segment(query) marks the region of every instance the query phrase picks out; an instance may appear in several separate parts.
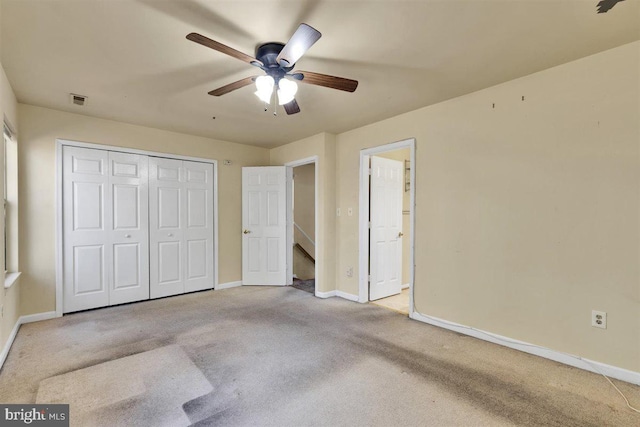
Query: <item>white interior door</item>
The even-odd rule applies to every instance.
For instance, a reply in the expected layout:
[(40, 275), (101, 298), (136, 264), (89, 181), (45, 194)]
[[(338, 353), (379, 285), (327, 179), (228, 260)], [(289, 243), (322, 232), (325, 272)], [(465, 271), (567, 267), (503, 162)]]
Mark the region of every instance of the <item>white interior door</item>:
[(404, 164), (400, 161), (371, 156), (370, 206), (370, 281), (369, 292), (370, 300), (374, 300), (400, 293), (402, 289), (402, 212)]
[(69, 147), (63, 147), (63, 228), (64, 232), (63, 255), (63, 280), (64, 296), (63, 312), (71, 312), (109, 305), (109, 274), (111, 262), (111, 252), (108, 247), (110, 238), (108, 225), (111, 221), (111, 211), (108, 207), (111, 193), (109, 186), (108, 151)]
[(214, 288), (213, 235), (213, 165), (199, 162), (184, 161), (183, 166), (185, 187), (182, 204), (185, 208), (183, 213), (185, 217), (183, 221), (184, 227), (183, 237), (184, 241), (183, 261), (185, 278), (185, 291), (189, 292)]
[(155, 298), (184, 293), (184, 285), (182, 268), (184, 256), (183, 237), (183, 219), (181, 201), (183, 197), (183, 183), (181, 179), (181, 172), (182, 160), (149, 157), (149, 190), (150, 214), (149, 218), (150, 248), (150, 297)]
[(149, 250), (148, 227), (148, 157), (140, 155), (114, 152), (109, 152), (111, 203), (110, 245), (112, 260), (110, 276), (110, 305), (149, 299)]
[(243, 233), (242, 256), (243, 285), (286, 285), (288, 279), (287, 252), (291, 231), (291, 213), (287, 206), (287, 196), (290, 191), (292, 174), (291, 169), (283, 166), (271, 167), (244, 167), (242, 173), (242, 217)]

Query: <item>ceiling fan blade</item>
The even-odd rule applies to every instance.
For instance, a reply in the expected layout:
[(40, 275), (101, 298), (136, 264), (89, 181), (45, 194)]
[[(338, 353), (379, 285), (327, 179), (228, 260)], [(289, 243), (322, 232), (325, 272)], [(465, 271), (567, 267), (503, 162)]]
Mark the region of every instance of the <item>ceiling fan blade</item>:
[(295, 32), (281, 51), (276, 59), (276, 62), (283, 67), (292, 67), (313, 44), (321, 37), (321, 33), (309, 25), (302, 23)]
[(256, 80), (256, 76), (251, 76), (253, 77), (248, 77), (232, 83), (226, 85), (216, 89), (209, 92), (208, 93), (213, 96), (219, 96), (223, 95), (240, 88), (247, 86), (251, 84)]
[(197, 33), (190, 33), (185, 37), (189, 40), (218, 51), (253, 65), (262, 66), (264, 65), (261, 62), (254, 58), (223, 44), (208, 38), (204, 36)]
[(302, 74), (303, 78), (300, 80), (304, 83), (312, 84), (349, 92), (354, 92), (358, 85), (358, 81), (335, 76), (327, 75), (313, 72), (301, 71), (296, 71), (296, 74)]
[(300, 112), (300, 108), (295, 99), (294, 99), (288, 103), (283, 105), (284, 108), (287, 114), (290, 115), (295, 114)]

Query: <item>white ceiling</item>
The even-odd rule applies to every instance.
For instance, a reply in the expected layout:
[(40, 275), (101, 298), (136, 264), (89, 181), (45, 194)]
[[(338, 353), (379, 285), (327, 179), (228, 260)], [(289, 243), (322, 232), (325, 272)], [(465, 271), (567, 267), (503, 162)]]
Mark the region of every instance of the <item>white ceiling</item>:
[[(2, 62), (19, 102), (115, 120), (264, 147), (273, 147), (324, 131), (338, 133), (471, 92), (640, 39), (640, 1), (623, 1), (605, 14), (596, 14), (597, 0), (284, 1), (138, 0), (1, 0)], [(286, 42), (301, 21), (321, 30), (323, 36), (298, 63), (296, 68), (356, 79), (361, 83), (354, 94), (300, 83), (297, 98), (302, 112), (288, 117), (281, 108), (277, 117), (265, 110), (249, 86), (220, 97), (211, 97), (207, 92), (225, 84), (262, 72), (250, 65), (184, 39), (189, 32), (197, 32), (253, 56), (257, 45), (269, 41)], [(85, 108), (69, 104), (69, 92), (87, 95), (89, 99)]]

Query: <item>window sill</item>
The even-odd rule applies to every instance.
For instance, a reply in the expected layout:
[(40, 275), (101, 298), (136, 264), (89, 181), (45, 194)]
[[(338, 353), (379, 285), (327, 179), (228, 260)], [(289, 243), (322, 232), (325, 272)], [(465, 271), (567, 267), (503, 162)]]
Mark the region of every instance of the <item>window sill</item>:
[(4, 284), (4, 288), (7, 289), (11, 288), (17, 281), (21, 274), (21, 272), (14, 272), (10, 273), (6, 273), (5, 278)]

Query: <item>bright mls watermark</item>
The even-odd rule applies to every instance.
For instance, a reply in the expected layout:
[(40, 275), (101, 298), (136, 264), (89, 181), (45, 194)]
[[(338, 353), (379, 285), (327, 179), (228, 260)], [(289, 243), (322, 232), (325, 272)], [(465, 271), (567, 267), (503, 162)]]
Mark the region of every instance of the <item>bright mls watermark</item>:
[(0, 404), (0, 427), (26, 426), (45, 427), (69, 427), (69, 404)]

